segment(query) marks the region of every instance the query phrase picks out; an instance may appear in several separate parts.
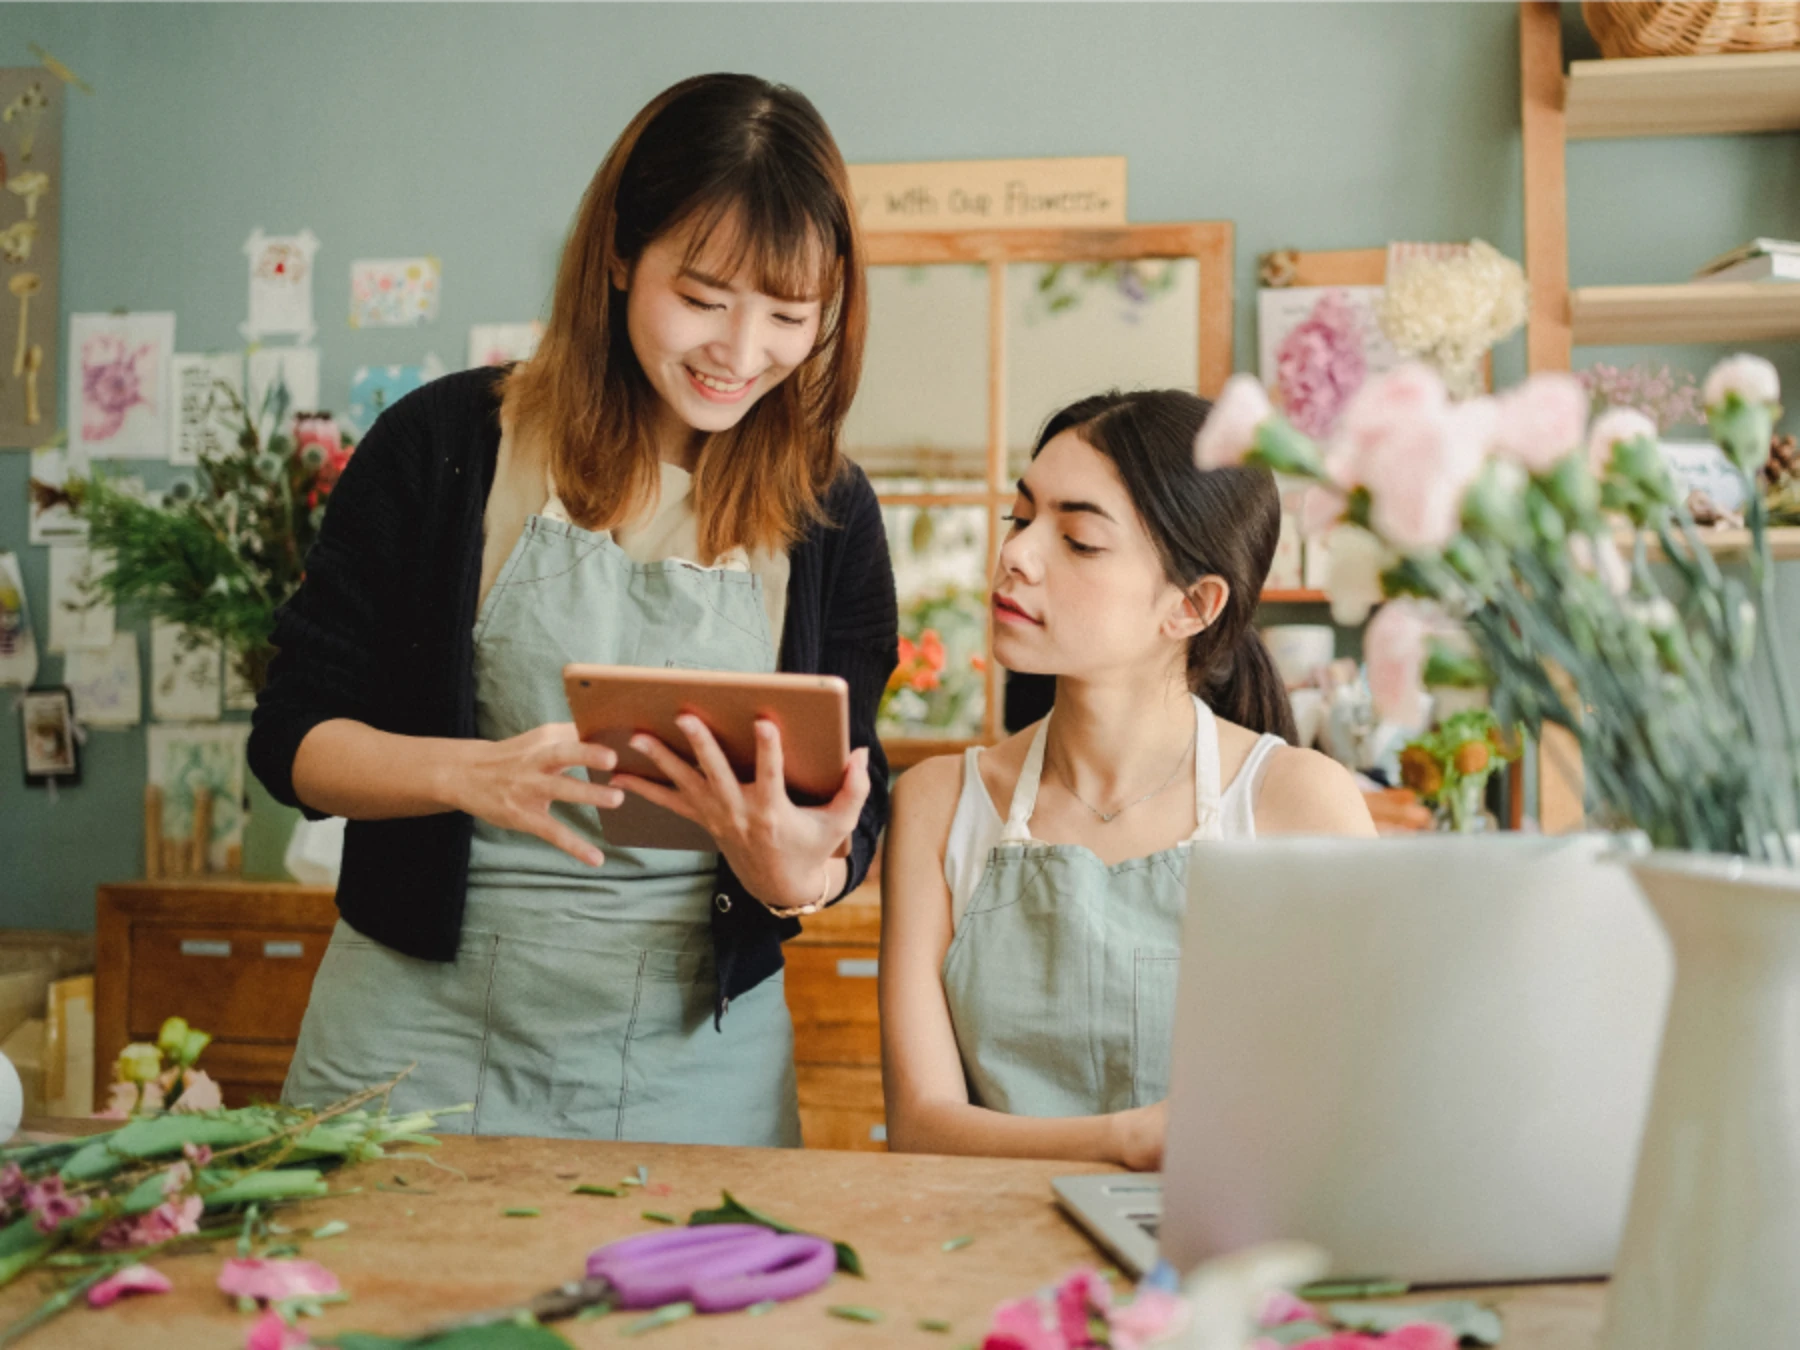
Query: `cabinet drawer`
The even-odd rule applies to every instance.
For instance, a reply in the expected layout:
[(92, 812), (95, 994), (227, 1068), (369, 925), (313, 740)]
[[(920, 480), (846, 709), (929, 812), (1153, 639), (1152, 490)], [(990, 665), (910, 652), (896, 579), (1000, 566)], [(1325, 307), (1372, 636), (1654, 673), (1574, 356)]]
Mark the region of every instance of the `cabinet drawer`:
[(264, 928), (139, 924), (132, 927), (127, 1029), (133, 1039), (153, 1039), (165, 1018), (177, 1015), (221, 1040), (292, 1043), (297, 1037), (314, 976), (329, 941), (329, 931)]
[(213, 1041), (203, 1053), (197, 1066), (218, 1082), (226, 1106), (231, 1107), (278, 1101), (293, 1053), (293, 1044), (266, 1044)]
[(796, 1062), (801, 1063), (879, 1066), (880, 1060), (879, 1018), (877, 988), (877, 948), (870, 946), (790, 946), (784, 951), (786, 995), (794, 1025)]
[(885, 1118), (880, 1069), (876, 1067), (796, 1064), (800, 1116), (805, 1147), (867, 1151), (886, 1151)]

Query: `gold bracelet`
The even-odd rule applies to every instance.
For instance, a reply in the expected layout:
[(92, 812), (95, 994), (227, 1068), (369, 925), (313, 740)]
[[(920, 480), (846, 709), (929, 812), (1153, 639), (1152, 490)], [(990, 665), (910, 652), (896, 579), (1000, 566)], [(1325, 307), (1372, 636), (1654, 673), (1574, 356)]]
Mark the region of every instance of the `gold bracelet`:
[(829, 861), (824, 865), (824, 878), (819, 901), (795, 907), (784, 908), (765, 905), (769, 913), (778, 918), (796, 918), (816, 913), (825, 907), (829, 898), (831, 879)]

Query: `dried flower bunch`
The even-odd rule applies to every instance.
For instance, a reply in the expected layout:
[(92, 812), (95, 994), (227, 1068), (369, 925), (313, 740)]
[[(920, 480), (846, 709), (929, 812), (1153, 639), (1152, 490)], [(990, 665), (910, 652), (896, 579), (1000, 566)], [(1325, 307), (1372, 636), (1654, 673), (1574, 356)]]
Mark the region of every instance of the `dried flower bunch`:
[(1521, 267), (1484, 241), (1474, 239), (1465, 251), (1448, 257), (1414, 257), (1401, 264), (1387, 277), (1379, 314), (1381, 328), (1401, 354), (1428, 362), (1439, 374), (1456, 398), (1472, 396), (1482, 387), (1480, 364), (1491, 346), (1522, 326), (1527, 314), (1528, 291)]
[[(1328, 443), (1320, 447), (1277, 414), (1253, 377), (1233, 376), (1197, 442), (1202, 469), (1249, 462), (1310, 481), (1302, 515), (1312, 533), (1332, 528), (1334, 611), (1386, 600), (1364, 637), (1376, 703), (1400, 721), (1414, 707), (1430, 656), (1442, 674), (1490, 686), (1498, 720), (1536, 734), (1549, 722), (1577, 737), (1594, 797), (1608, 825), (1639, 828), (1659, 847), (1738, 854), (1789, 865), (1800, 862), (1800, 714), (1777, 628), (1759, 632), (1758, 614), (1774, 613), (1767, 505), (1755, 481), (1767, 463), (1780, 394), (1776, 372), (1763, 358), (1739, 355), (1718, 364), (1702, 388), (1708, 426), (1744, 485), (1752, 544), (1749, 583), (1720, 569), (1680, 495), (1658, 448), (1656, 425), (1642, 413), (1614, 408), (1589, 424), (1588, 392), (1569, 374), (1542, 374), (1498, 397), (1453, 402), (1440, 377), (1421, 365), (1402, 366), (1360, 390)], [(1473, 639), (1476, 656), (1460, 656), (1433, 636), (1460, 627)], [(1650, 563), (1653, 543), (1669, 566), (1661, 575)], [(1759, 678), (1773, 690), (1773, 704), (1756, 696)]]

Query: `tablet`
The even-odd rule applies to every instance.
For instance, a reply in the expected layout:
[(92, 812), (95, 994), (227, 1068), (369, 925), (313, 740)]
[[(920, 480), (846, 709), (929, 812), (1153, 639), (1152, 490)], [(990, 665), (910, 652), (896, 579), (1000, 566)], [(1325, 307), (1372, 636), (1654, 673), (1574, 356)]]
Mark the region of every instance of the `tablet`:
[[(850, 755), (847, 683), (835, 676), (576, 664), (563, 667), (564, 686), (576, 728), (583, 741), (607, 746), (619, 754), (618, 769), (657, 782), (667, 782), (651, 761), (628, 745), (630, 737), (640, 732), (653, 735), (691, 764), (694, 756), (675, 719), (690, 712), (709, 727), (742, 782), (755, 779), (755, 721), (767, 717), (780, 731), (786, 780), (792, 800), (809, 805), (831, 800), (842, 783)], [(700, 826), (628, 792), (622, 806), (600, 811), (602, 846), (716, 851), (717, 844)], [(611, 773), (589, 772), (593, 782), (610, 782)]]

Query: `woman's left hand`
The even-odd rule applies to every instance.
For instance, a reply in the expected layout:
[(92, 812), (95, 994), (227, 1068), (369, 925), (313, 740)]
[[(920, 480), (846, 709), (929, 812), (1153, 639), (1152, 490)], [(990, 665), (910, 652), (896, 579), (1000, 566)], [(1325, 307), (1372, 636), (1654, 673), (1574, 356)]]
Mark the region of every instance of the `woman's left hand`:
[(854, 751), (836, 796), (818, 807), (798, 806), (788, 797), (779, 732), (773, 721), (759, 719), (756, 724), (756, 774), (753, 782), (741, 784), (714, 736), (698, 718), (686, 715), (676, 721), (692, 747), (698, 764), (690, 765), (654, 736), (634, 735), (630, 746), (647, 756), (669, 780), (668, 787), (631, 774), (615, 773), (611, 783), (691, 820), (709, 832), (744, 888), (769, 907), (780, 909), (816, 903), (831, 860), (842, 855), (870, 790), (867, 747)]

